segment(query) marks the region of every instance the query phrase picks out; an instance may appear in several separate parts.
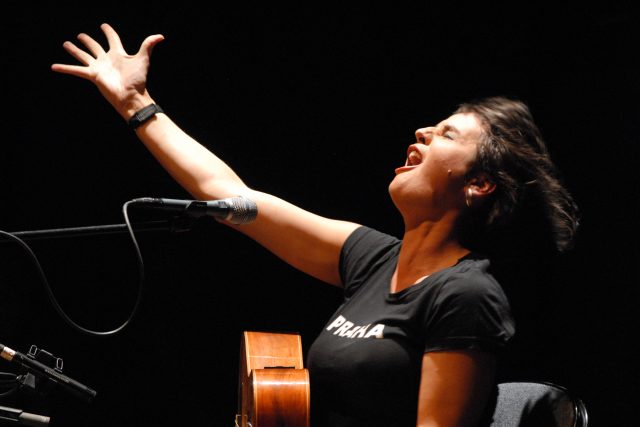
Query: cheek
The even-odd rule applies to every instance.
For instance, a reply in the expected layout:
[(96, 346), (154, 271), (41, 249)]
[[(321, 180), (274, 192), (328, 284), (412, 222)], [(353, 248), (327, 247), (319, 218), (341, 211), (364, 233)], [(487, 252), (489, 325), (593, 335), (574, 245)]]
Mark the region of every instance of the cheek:
[(464, 177), (473, 165), (474, 159), (475, 156), (471, 153), (461, 150), (453, 150), (448, 152), (440, 153), (432, 158), (433, 162), (431, 166), (434, 170), (438, 170), (441, 173), (446, 173), (451, 178)]
[(451, 157), (452, 156), (431, 156), (427, 162), (423, 171), (434, 179), (451, 178), (464, 174), (466, 168), (463, 159)]

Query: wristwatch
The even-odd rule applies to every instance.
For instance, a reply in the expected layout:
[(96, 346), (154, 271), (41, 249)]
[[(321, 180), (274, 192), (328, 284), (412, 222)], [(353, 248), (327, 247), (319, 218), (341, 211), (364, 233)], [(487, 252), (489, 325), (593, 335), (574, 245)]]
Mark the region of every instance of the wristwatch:
[(153, 117), (156, 113), (164, 113), (161, 107), (155, 104), (151, 104), (139, 110), (129, 119), (128, 124), (133, 130), (137, 129), (141, 125)]

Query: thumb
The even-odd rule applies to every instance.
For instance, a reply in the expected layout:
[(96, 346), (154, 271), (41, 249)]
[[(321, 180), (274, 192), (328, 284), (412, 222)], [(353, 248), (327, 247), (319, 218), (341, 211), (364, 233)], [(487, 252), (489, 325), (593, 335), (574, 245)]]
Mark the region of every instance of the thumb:
[(137, 54), (143, 54), (150, 57), (153, 49), (157, 44), (164, 40), (164, 36), (160, 34), (149, 36), (143, 41)]

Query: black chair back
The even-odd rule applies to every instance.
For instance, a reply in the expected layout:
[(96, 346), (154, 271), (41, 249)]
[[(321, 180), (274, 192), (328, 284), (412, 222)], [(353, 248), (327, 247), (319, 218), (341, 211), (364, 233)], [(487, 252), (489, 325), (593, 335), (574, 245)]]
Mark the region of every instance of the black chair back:
[(566, 388), (555, 384), (543, 382), (509, 382), (499, 384), (496, 389), (493, 398), (488, 405), (484, 421), (481, 425), (491, 427), (587, 427), (588, 417), (586, 407), (580, 399), (570, 394)]

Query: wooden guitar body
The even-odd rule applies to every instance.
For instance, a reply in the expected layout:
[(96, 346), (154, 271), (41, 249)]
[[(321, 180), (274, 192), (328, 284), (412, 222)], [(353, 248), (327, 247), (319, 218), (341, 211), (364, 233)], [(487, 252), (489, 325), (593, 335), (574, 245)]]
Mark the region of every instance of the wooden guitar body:
[(236, 415), (236, 427), (309, 427), (310, 403), (309, 377), (308, 370), (303, 368), (301, 338), (298, 334), (258, 332), (245, 331), (242, 336), (240, 348), (240, 360), (238, 390), (238, 415)]

